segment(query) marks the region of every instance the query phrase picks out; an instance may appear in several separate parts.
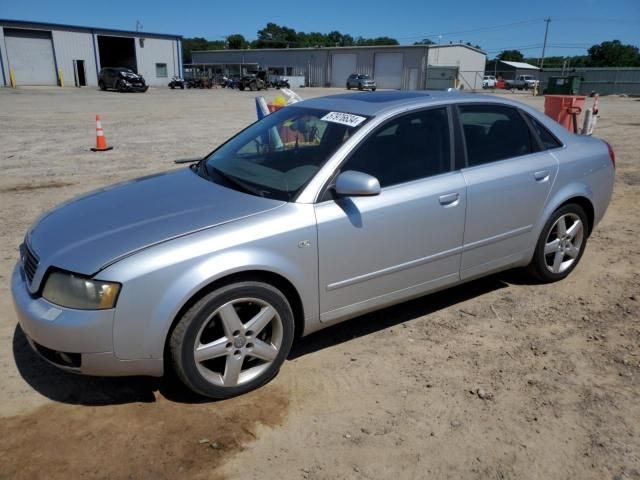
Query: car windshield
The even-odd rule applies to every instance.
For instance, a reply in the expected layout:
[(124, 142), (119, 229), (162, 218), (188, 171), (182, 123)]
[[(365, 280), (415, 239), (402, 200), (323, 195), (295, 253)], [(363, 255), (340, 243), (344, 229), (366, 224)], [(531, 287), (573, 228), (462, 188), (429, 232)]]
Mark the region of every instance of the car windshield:
[(252, 194), (280, 200), (291, 201), (341, 145), (348, 139), (367, 121), (368, 117), (344, 112), (289, 106), (273, 113), (248, 127), (217, 149), (200, 163), (198, 173), (206, 178)]
[(359, 75), (358, 78), (361, 79), (369, 79), (369, 76), (367, 75)]

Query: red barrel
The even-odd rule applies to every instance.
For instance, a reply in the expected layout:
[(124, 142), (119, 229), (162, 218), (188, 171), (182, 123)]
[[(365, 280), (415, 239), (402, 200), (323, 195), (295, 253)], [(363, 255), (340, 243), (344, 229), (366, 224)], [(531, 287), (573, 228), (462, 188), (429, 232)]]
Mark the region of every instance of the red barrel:
[(571, 132), (577, 133), (579, 122), (579, 117), (584, 108), (586, 97), (582, 96), (552, 95), (545, 95), (545, 107), (544, 111), (546, 115), (552, 118), (562, 125)]

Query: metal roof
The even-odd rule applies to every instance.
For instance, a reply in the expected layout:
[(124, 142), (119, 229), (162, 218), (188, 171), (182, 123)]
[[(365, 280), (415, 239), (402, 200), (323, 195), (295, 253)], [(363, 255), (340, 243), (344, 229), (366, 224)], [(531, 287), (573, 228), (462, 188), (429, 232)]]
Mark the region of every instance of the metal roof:
[(501, 60), (499, 61), (503, 63), (513, 67), (517, 69), (524, 69), (539, 70), (539, 68), (535, 66), (531, 65), (527, 63), (521, 62), (507, 61)]
[(377, 49), (415, 49), (424, 48), (431, 49), (455, 47), (464, 47), (480, 53), (485, 54), (483, 50), (461, 43), (448, 44), (410, 45), (366, 45), (360, 46), (314, 47), (271, 48), (263, 48), (236, 50), (227, 49), (201, 50), (195, 50), (191, 53), (208, 53), (231, 52), (237, 52), (241, 51), (248, 52), (265, 52), (273, 51), (277, 52), (296, 51), (340, 50)]
[(136, 37), (150, 37), (174, 39), (181, 39), (182, 35), (135, 31), (131, 31), (108, 28), (96, 27), (91, 27), (63, 24), (50, 23), (24, 20), (4, 19), (0, 19), (0, 27), (19, 28), (53, 30), (65, 30), (87, 32), (91, 33), (125, 35)]

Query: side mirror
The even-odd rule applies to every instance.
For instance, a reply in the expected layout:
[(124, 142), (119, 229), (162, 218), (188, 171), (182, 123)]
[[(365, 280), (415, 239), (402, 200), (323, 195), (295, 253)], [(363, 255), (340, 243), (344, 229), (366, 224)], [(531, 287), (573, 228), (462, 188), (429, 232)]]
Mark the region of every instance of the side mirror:
[(336, 180), (335, 187), (336, 194), (340, 196), (374, 196), (379, 194), (381, 190), (378, 179), (365, 173), (356, 171), (349, 170), (339, 174)]

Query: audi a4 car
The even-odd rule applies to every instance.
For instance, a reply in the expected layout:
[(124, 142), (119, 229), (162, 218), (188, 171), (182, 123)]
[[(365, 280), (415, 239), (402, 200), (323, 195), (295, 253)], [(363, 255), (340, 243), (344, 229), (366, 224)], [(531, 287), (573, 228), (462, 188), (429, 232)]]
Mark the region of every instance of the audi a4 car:
[(33, 349), (50, 362), (66, 370), (91, 375), (160, 375), (172, 368), (185, 385), (201, 395), (221, 399), (244, 393), (269, 381), (284, 363), (295, 339), (355, 316), (506, 269), (525, 266), (542, 282), (560, 281), (572, 272), (585, 252), (588, 238), (604, 214), (613, 191), (615, 156), (608, 144), (596, 138), (574, 135), (537, 111), (520, 103), (488, 96), (453, 92), (388, 92), (347, 94), (307, 100), (280, 110), (249, 126), (198, 162), (164, 173), (140, 178), (86, 194), (43, 215), (26, 233), (12, 278), (12, 290), (20, 324)]

